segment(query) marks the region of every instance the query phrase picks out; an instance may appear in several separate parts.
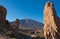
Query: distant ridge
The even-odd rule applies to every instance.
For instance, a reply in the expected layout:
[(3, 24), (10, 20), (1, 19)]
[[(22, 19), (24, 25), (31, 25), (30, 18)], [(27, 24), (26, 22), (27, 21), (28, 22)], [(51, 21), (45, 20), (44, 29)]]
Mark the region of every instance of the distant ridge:
[[(19, 28), (28, 29), (34, 29), (35, 30), (42, 29), (44, 24), (40, 22), (36, 21), (32, 19), (23, 19), (21, 20), (20, 21)], [(14, 21), (12, 22), (10, 23), (13, 24), (16, 22)]]

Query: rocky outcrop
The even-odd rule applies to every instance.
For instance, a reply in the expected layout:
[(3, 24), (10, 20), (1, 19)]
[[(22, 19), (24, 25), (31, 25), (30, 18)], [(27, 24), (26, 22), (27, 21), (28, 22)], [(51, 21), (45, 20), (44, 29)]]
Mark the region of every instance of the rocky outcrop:
[(7, 12), (6, 8), (5, 8), (2, 6), (0, 6), (0, 19), (1, 21), (5, 21), (6, 19)]
[(10, 24), (8, 20), (6, 20), (7, 10), (6, 8), (1, 5), (0, 6), (0, 26), (4, 27), (5, 28), (11, 27), (10, 26)]
[(19, 19), (16, 19), (15, 23), (11, 24), (11, 28), (15, 30), (16, 29), (18, 29), (19, 25)]
[(44, 8), (44, 33), (45, 39), (60, 39), (60, 18), (57, 17), (56, 11), (54, 7), (53, 3), (49, 2), (47, 2)]
[(18, 28), (19, 27), (19, 23), (20, 23), (18, 18), (17, 20), (16, 18), (15, 27)]
[(6, 20), (7, 11), (6, 8), (5, 8), (2, 6), (0, 6), (0, 24), (5, 24)]

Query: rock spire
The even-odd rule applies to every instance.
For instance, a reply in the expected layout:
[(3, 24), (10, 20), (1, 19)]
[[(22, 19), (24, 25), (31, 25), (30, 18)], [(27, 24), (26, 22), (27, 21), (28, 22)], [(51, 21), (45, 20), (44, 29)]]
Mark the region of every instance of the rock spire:
[(57, 16), (56, 11), (54, 7), (54, 4), (50, 2), (47, 2), (44, 8), (44, 33), (45, 39), (60, 39), (60, 18), (58, 17)]

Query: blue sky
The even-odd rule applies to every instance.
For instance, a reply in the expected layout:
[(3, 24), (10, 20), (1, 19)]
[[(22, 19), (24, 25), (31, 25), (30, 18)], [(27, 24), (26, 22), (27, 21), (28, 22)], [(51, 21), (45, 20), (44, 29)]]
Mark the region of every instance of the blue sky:
[[(2, 6), (6, 7), (7, 11), (7, 18), (6, 16), (7, 20), (12, 21), (13, 21), (17, 18), (21, 20), (22, 19), (28, 18), (31, 19), (38, 21), (43, 23), (43, 11), (45, 3), (49, 0), (1, 0), (0, 1), (0, 5), (4, 5)], [(60, 17), (60, 0), (50, 0), (50, 1), (54, 3), (56, 11), (58, 16)]]

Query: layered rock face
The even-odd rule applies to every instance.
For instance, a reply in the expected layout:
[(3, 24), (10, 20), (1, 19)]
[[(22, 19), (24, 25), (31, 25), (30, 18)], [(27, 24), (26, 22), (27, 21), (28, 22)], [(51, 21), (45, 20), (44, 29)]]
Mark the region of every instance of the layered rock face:
[(49, 2), (47, 2), (44, 8), (44, 33), (45, 39), (60, 39), (60, 18), (57, 17), (55, 9), (53, 3)]

